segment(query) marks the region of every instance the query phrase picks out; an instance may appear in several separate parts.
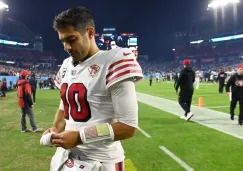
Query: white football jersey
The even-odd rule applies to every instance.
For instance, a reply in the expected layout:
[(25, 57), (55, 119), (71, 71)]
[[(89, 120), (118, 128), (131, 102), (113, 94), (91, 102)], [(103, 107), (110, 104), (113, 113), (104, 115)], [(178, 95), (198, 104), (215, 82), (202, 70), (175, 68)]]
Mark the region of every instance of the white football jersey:
[(234, 75), (235, 72), (232, 70), (233, 71), (228, 71), (226, 72), (227, 76), (228, 77), (232, 77), (230, 76)]
[(159, 79), (160, 74), (158, 73), (156, 73), (156, 78)]
[(197, 70), (195, 73), (195, 78), (200, 78), (200, 71)]
[(226, 81), (228, 81), (232, 75), (234, 75), (235, 72), (233, 70), (231, 71), (227, 71), (226, 74), (227, 74)]
[[(65, 130), (80, 130), (81, 127), (95, 125), (103, 123), (113, 123), (120, 120), (116, 117), (112, 103), (111, 95), (108, 88), (116, 83), (128, 78), (134, 78), (135, 83), (143, 78), (142, 70), (131, 50), (124, 48), (117, 48), (107, 51), (100, 51), (75, 67), (72, 63), (72, 57), (65, 59), (56, 77), (56, 86), (60, 88), (61, 92), (61, 99), (60, 109), (64, 110), (66, 125)], [(120, 141), (109, 143), (99, 144), (80, 145), (71, 150), (79, 154), (86, 159), (90, 159), (108, 163), (113, 163), (122, 161), (124, 158), (124, 153)], [(134, 127), (138, 127), (137, 123), (136, 125), (129, 125)]]

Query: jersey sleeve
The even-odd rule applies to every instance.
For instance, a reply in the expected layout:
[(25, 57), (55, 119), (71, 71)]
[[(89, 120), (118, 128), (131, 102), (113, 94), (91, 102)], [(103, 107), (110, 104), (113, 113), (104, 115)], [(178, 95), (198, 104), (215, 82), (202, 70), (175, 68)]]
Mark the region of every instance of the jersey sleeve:
[(137, 61), (135, 56), (132, 51), (127, 48), (121, 48), (123, 49), (119, 49), (115, 54), (113, 58), (109, 64), (106, 73), (106, 87), (107, 89), (111, 86), (125, 79), (132, 78), (133, 78), (134, 82), (137, 82), (143, 79), (143, 75), (142, 70), (138, 62)]
[(124, 80), (113, 85), (109, 88), (110, 93), (111, 91), (111, 96), (114, 109), (117, 120), (120, 122), (135, 128), (138, 128), (138, 104), (136, 94), (135, 85), (132, 78), (131, 78)]
[(69, 58), (68, 58), (64, 60), (62, 65), (59, 70), (55, 78), (54, 82), (56, 86), (56, 88), (57, 86), (59, 90), (60, 89), (62, 84), (62, 79), (65, 75), (67, 70), (67, 65)]
[(60, 68), (55, 78), (54, 82), (56, 86), (56, 88), (57, 86), (59, 90), (61, 86), (61, 68)]

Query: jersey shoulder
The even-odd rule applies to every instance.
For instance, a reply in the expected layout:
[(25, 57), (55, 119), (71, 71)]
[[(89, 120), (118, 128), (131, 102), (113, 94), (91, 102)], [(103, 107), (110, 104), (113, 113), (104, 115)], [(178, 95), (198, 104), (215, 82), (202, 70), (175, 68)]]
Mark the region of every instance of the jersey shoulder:
[(106, 78), (106, 86), (107, 90), (108, 88), (116, 83), (129, 78), (134, 78), (134, 82), (136, 82), (142, 79), (143, 77), (142, 69), (137, 61), (135, 56), (133, 52), (130, 49), (126, 48), (115, 48), (117, 49), (113, 49), (106, 52), (105, 55), (107, 59)]

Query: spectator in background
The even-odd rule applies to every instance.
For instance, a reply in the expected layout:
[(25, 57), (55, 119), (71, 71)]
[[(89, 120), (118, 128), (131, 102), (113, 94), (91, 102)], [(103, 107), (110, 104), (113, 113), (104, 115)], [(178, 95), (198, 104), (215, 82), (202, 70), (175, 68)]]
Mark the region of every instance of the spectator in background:
[(18, 86), (17, 90), (18, 104), (21, 109), (21, 123), (22, 131), (20, 132), (30, 132), (26, 125), (26, 114), (29, 116), (30, 122), (32, 129), (33, 132), (38, 132), (42, 131), (42, 128), (37, 128), (37, 127), (34, 120), (34, 114), (32, 109), (33, 101), (32, 103), (31, 92), (31, 87), (28, 80), (27, 79), (29, 74), (28, 71), (24, 70), (21, 73), (21, 79), (18, 80), (17, 85)]
[(179, 99), (179, 103), (182, 108), (185, 112), (185, 114), (179, 118), (189, 121), (194, 114), (190, 111), (192, 99), (194, 89), (193, 85), (195, 81), (195, 73), (190, 66), (190, 62), (191, 63), (189, 59), (186, 59), (183, 61), (184, 69), (182, 69), (175, 88), (177, 94), (180, 86)]
[(149, 75), (149, 85), (152, 86), (153, 74), (151, 72)]
[[(226, 91), (228, 96), (231, 96), (230, 99), (231, 100), (230, 105), (230, 115), (231, 115), (230, 119), (233, 120), (234, 120), (234, 116), (235, 114), (234, 112), (238, 101), (239, 101), (240, 111), (239, 117), (238, 120), (239, 125), (242, 126), (243, 124), (243, 64), (240, 64), (238, 67), (238, 72), (231, 76), (227, 82), (226, 87)], [(231, 91), (230, 93), (230, 89), (231, 87)]]
[(1, 98), (5, 99), (6, 97), (7, 85), (6, 78), (3, 78), (2, 83), (0, 88), (2, 93), (2, 94)]
[(218, 74), (217, 80), (215, 81), (219, 82), (219, 94), (223, 94), (223, 90), (225, 85), (225, 81), (227, 77), (227, 74), (225, 73), (223, 68), (221, 68), (219, 73)]

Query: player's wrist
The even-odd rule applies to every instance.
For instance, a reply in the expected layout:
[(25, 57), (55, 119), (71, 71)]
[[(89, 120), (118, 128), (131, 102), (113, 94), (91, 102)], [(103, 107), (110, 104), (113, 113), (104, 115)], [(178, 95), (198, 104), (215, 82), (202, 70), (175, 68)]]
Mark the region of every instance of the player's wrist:
[(50, 132), (58, 133), (63, 132), (59, 129), (58, 128), (58, 127), (54, 125), (52, 125), (51, 129), (50, 127)]
[(105, 123), (103, 124), (98, 124), (93, 126), (85, 127), (80, 130), (79, 131), (80, 139), (82, 144), (100, 143), (104, 143), (113, 142), (114, 140), (114, 132), (112, 127), (109, 123)]
[(78, 135), (76, 143), (76, 145), (82, 145), (83, 143), (80, 136), (80, 131), (78, 131)]

